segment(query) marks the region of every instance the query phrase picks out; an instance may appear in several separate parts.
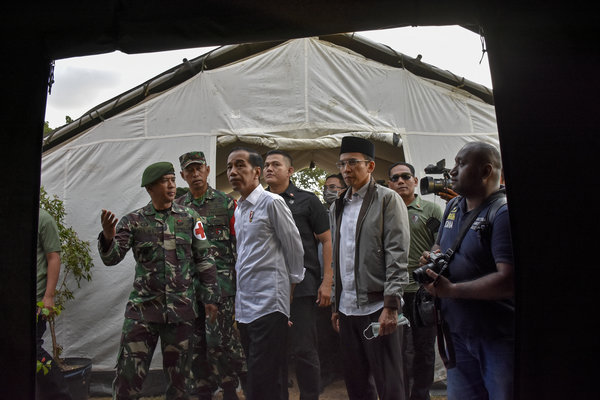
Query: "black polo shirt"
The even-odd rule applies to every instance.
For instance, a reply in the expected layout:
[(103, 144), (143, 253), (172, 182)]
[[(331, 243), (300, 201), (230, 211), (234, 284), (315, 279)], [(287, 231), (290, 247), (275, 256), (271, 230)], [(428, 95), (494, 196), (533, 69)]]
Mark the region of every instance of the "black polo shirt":
[(314, 236), (329, 230), (329, 222), (327, 212), (318, 198), (315, 194), (298, 188), (290, 181), (289, 185), (285, 192), (280, 193), (291, 211), (302, 240), (304, 252), (304, 265), (306, 269), (305, 278), (294, 290), (293, 297), (316, 296), (321, 282), (321, 268), (318, 256), (318, 239)]

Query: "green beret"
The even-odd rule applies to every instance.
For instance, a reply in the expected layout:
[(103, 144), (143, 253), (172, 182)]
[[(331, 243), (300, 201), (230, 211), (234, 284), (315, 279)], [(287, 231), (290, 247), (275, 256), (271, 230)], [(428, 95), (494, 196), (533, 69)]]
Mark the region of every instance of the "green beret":
[(189, 164), (195, 163), (206, 164), (206, 160), (203, 152), (199, 151), (192, 151), (194, 152), (189, 152), (184, 154), (179, 157), (180, 165), (182, 170), (186, 168)]
[(144, 187), (154, 182), (163, 176), (169, 174), (175, 174), (173, 165), (169, 162), (159, 162), (152, 164), (145, 169), (142, 177), (141, 186)]

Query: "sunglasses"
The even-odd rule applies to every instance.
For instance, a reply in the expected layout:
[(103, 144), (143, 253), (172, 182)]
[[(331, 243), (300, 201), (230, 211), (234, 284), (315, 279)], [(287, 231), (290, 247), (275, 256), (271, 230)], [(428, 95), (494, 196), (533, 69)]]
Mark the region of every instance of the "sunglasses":
[(391, 182), (396, 182), (401, 178), (406, 181), (407, 180), (414, 176), (413, 175), (409, 173), (403, 173), (401, 174), (396, 174), (389, 178)]

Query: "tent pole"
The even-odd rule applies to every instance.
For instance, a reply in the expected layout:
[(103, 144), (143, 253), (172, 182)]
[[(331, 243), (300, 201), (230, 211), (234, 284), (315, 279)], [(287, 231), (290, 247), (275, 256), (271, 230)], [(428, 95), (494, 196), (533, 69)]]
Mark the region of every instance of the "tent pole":
[(34, 39), (15, 41), (13, 37), (6, 36), (2, 44), (7, 59), (0, 66), (0, 74), (3, 82), (2, 89), (5, 100), (0, 115), (0, 157), (3, 167), (3, 189), (0, 198), (0, 219), (4, 227), (0, 230), (0, 241), (3, 245), (2, 260), (0, 264), (0, 275), (2, 279), (0, 323), (0, 351), (4, 361), (0, 378), (0, 387), (5, 398), (33, 399), (35, 392), (35, 312), (37, 225), (38, 218), (41, 148), (50, 60), (46, 59), (43, 44)]

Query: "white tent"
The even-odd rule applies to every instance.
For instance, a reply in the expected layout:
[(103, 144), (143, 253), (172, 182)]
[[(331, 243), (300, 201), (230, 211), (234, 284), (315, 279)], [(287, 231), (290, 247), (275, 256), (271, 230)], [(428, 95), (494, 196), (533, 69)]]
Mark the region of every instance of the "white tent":
[[(42, 160), (42, 184), (50, 194), (58, 195), (65, 203), (68, 224), (73, 226), (81, 238), (92, 242), (95, 265), (92, 282), (84, 283), (60, 318), (57, 329), (66, 356), (92, 357), (95, 371), (107, 371), (114, 367), (123, 319), (124, 308), (132, 285), (134, 260), (130, 253), (118, 266), (104, 267), (95, 249), (97, 237), (101, 229), (99, 221), (100, 210), (105, 207), (120, 216), (147, 203), (150, 198), (139, 184), (144, 167), (155, 161), (169, 161), (178, 166), (178, 155), (191, 150), (203, 150), (211, 166), (210, 182), (226, 192), (230, 190), (224, 173), (225, 159), (229, 148), (241, 144), (264, 151), (273, 148), (287, 150), (293, 155), (297, 169), (307, 166), (312, 161), (333, 174), (341, 138), (346, 135), (364, 136), (376, 143), (376, 179), (386, 179), (389, 163), (402, 160), (412, 163), (421, 177), (426, 165), (445, 158), (451, 166), (455, 153), (467, 141), (482, 140), (498, 145), (494, 107), (466, 91), (438, 81), (421, 77), (403, 68), (375, 61), (345, 47), (317, 38), (291, 40), (214, 69), (206, 69), (173, 87), (161, 91), (46, 150)], [(152, 366), (159, 369), (161, 360), (158, 351)]]

